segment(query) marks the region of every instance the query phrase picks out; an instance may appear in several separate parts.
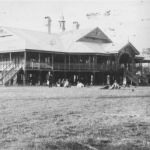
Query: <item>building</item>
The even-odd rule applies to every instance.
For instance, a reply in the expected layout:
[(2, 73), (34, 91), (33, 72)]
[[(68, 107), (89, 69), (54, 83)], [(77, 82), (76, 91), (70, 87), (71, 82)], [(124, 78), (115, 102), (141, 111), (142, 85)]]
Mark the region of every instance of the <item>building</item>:
[[(46, 75), (50, 70), (53, 75), (53, 84), (59, 79), (68, 79), (72, 84), (76, 84), (78, 80), (86, 84), (101, 85), (108, 84), (112, 84), (116, 79), (121, 85), (125, 79), (125, 81), (130, 84), (134, 84), (139, 85), (139, 79), (140, 77), (140, 82), (148, 84), (147, 80), (142, 75), (138, 77), (136, 74), (138, 70), (136, 68), (137, 64), (140, 64), (138, 68), (141, 70), (141, 65), (144, 58), (139, 55), (139, 51), (130, 42), (124, 43), (113, 43), (106, 35), (102, 30), (98, 28), (86, 29), (79, 29), (79, 25), (77, 21), (73, 23), (73, 30), (69, 31), (65, 31), (65, 20), (63, 16), (62, 16), (59, 22), (61, 33), (59, 34), (55, 34), (51, 33), (51, 20), (48, 16), (48, 33), (19, 29), (8, 27), (0, 27), (0, 70), (1, 74), (0, 81), (2, 85), (13, 84), (42, 85), (46, 85)], [(144, 60), (144, 62), (149, 62), (149, 60)]]

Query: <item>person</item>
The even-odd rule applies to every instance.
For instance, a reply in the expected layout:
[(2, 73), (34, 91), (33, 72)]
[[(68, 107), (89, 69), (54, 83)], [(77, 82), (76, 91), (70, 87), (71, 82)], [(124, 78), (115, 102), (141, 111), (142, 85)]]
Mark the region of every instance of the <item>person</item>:
[(68, 79), (66, 79), (66, 81), (64, 83), (64, 87), (70, 87)]
[(107, 85), (101, 88), (102, 89), (110, 89), (111, 87), (111, 85)]
[(50, 87), (52, 87), (52, 75), (50, 71), (49, 71), (46, 77), (47, 81), (47, 85)]
[(117, 84), (116, 79), (113, 84), (110, 88), (111, 89), (120, 89), (120, 87), (118, 83)]
[(60, 79), (56, 82), (56, 86), (59, 87), (61, 86), (61, 79)]
[(80, 82), (78, 80), (77, 87), (78, 88), (83, 88), (85, 86)]
[(64, 82), (65, 82), (63, 78), (60, 84), (60, 87), (63, 87), (64, 86)]

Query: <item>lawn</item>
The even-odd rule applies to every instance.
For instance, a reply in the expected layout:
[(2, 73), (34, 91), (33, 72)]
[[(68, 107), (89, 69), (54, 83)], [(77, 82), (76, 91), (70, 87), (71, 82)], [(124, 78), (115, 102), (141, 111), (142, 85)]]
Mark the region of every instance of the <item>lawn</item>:
[(19, 86), (17, 87), (0, 87), (0, 150), (112, 150), (110, 149), (117, 150), (127, 149), (136, 150), (148, 150), (150, 147), (150, 87), (133, 87), (117, 90), (103, 90), (98, 86), (79, 89), (75, 87), (67, 88), (55, 87), (51, 88), (45, 87)]

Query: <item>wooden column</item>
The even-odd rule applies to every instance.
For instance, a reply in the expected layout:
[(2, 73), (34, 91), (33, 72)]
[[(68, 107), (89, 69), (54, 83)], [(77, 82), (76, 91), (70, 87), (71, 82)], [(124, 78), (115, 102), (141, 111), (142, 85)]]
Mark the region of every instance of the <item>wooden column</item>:
[(95, 74), (97, 73), (93, 72), (93, 85), (95, 85)]
[(90, 71), (90, 66), (91, 62), (90, 55), (89, 56), (89, 69)]
[(140, 67), (141, 73), (142, 75), (142, 62), (140, 62)]
[(52, 66), (54, 70), (54, 54), (52, 54)]
[(24, 53), (24, 69), (26, 69), (26, 67), (27, 55), (26, 50)]
[(82, 82), (81, 81), (81, 79), (80, 72), (78, 72), (78, 81)]
[(93, 70), (95, 70), (95, 56), (93, 54)]
[(55, 72), (53, 70), (52, 75), (52, 84), (54, 84), (55, 80)]
[(38, 85), (41, 85), (41, 69), (39, 72), (38, 81)]
[(64, 56), (64, 70), (66, 70), (66, 53)]
[(70, 54), (69, 56), (69, 71), (70, 69)]
[(118, 57), (116, 53), (115, 55), (115, 61), (116, 71), (118, 68)]
[(10, 61), (12, 61), (11, 56), (11, 52), (10, 55)]
[(40, 52), (39, 55), (38, 60), (39, 66), (39, 70), (40, 68), (41, 56)]
[(97, 70), (97, 55), (95, 55), (94, 58), (94, 70)]
[(25, 50), (24, 55), (24, 68), (23, 66), (24, 72), (24, 79), (23, 84), (26, 85), (27, 81), (27, 73), (26, 66), (27, 54)]

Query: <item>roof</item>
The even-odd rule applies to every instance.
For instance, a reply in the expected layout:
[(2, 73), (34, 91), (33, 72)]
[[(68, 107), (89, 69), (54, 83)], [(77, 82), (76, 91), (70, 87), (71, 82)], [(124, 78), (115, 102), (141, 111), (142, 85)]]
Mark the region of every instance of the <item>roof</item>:
[(108, 54), (100, 45), (100, 43), (85, 42), (78, 42), (71, 44), (72, 45), (68, 48), (67, 52), (72, 53), (95, 53), (104, 54)]
[[(14, 38), (16, 36), (18, 36), (18, 38), (23, 40), (24, 42), (24, 46), (23, 44), (22, 49), (39, 50), (57, 52), (65, 52), (65, 51), (61, 42), (58, 35), (56, 34), (50, 34), (43, 32), (35, 31), (20, 29), (13, 28), (8, 27), (2, 28), (5, 32), (7, 32), (11, 33), (10, 36), (11, 34), (10, 38), (7, 38), (7, 40), (1, 40), (0, 44), (1, 44), (5, 41), (7, 43), (13, 44)], [(21, 50), (17, 47), (14, 47), (14, 50), (19, 51), (17, 50)], [(1, 47), (0, 50), (1, 52)]]
[(68, 49), (71, 45), (72, 44), (76, 42), (76, 41), (87, 34), (93, 30), (93, 28), (91, 29), (92, 28), (88, 29), (83, 29), (73, 30), (65, 32), (63, 32), (60, 34), (59, 35), (60, 38), (63, 45), (66, 50), (68, 50)]
[(101, 44), (101, 46), (106, 52), (111, 53), (117, 53), (123, 49), (124, 48), (128, 46), (131, 46), (137, 55), (138, 54), (139, 54), (138, 50), (129, 42), (125, 42), (127, 43), (107, 43)]
[(99, 28), (81, 29), (72, 30), (72, 31), (63, 32), (60, 34), (49, 34), (44, 32), (27, 30), (8, 27), (4, 27), (0, 28), (0, 52), (19, 51), (32, 50), (41, 51), (56, 52), (77, 53), (87, 53), (106, 54), (117, 53), (127, 46), (131, 46), (137, 55), (138, 54), (139, 54), (138, 50), (130, 43), (112, 43), (112, 42)]
[(150, 57), (146, 57), (141, 61), (144, 63), (150, 63)]

